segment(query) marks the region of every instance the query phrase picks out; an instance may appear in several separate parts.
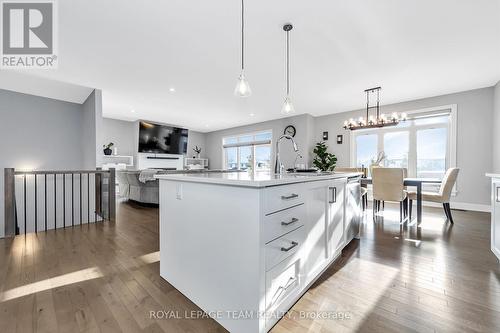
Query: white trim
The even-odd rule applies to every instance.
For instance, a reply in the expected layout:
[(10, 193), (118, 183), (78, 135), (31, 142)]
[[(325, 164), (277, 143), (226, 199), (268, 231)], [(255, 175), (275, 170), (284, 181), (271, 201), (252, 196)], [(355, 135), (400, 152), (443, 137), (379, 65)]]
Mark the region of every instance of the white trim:
[[(239, 149), (242, 147), (252, 147), (252, 165), (254, 170), (256, 169), (256, 165), (255, 152), (256, 147), (269, 146), (270, 148), (270, 159), (271, 163), (270, 168), (272, 168), (272, 161), (273, 151), (272, 147), (273, 129), (267, 130), (260, 130), (258, 131), (245, 133), (228, 135), (222, 137), (222, 165), (224, 170), (227, 166), (226, 155), (226, 148), (237, 148), (237, 162), (238, 170), (240, 170), (240, 153)], [(262, 134), (267, 134), (268, 132), (271, 136), (271, 140), (265, 140), (242, 142), (238, 142), (234, 144), (224, 144), (225, 139), (231, 138), (235, 138), (238, 140), (239, 137), (252, 136), (254, 140), (256, 136)]]
[(246, 146), (252, 146), (265, 145), (269, 145), (273, 142), (272, 141), (271, 139), (267, 140), (252, 141), (246, 142), (240, 142), (232, 144), (223, 144), (223, 148), (241, 147)]
[[(456, 202), (450, 201), (450, 205), (451, 209), (456, 209), (470, 211), (484, 212), (488, 212), (491, 213), (491, 205), (479, 204), (460, 202)], [(438, 203), (430, 202), (423, 202), (423, 206), (430, 207), (435, 207), (442, 208), (442, 204)]]
[[(411, 127), (409, 131), (410, 150), (412, 146), (412, 140), (416, 140), (411, 133), (415, 133), (419, 129), (428, 128), (445, 127), (447, 128), (448, 140), (446, 165), (446, 169), (456, 167), (457, 159), (457, 104), (448, 104), (450, 105), (445, 105), (414, 110), (404, 111), (407, 115), (415, 115), (421, 113), (431, 114), (432, 112), (448, 111), (450, 116), (450, 122), (446, 125), (442, 124), (430, 125), (414, 126), (412, 132)], [(380, 133), (375, 129), (350, 131), (350, 159), (349, 164), (351, 167), (356, 166), (356, 149), (355, 138), (366, 133), (366, 135)], [(383, 132), (394, 132), (405, 131), (405, 127), (401, 128), (395, 127), (393, 128), (384, 128)], [(456, 196), (458, 192), (458, 180), (452, 191), (452, 195)], [(408, 170), (411, 176), (416, 171), (412, 165), (408, 165)], [(383, 143), (378, 137), (377, 151), (381, 151)], [(426, 189), (431, 189), (437, 187), (431, 186), (426, 186)], [(364, 167), (369, 168), (369, 165)]]
[[(485, 204), (479, 204), (462, 202), (458, 202), (450, 201), (450, 206), (452, 209), (456, 209), (469, 211), (486, 212), (490, 212), (491, 214), (492, 210), (491, 205)], [(431, 207), (442, 208), (442, 204), (441, 203), (437, 203), (426, 201), (422, 201), (422, 205), (426, 207)], [(373, 198), (371, 192), (373, 191), (369, 190), (368, 193), (368, 200), (372, 202)]]

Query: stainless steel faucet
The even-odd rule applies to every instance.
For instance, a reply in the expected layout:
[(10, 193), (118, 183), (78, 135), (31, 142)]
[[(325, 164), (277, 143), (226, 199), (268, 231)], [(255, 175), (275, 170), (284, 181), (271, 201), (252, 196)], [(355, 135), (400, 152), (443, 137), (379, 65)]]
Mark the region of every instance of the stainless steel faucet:
[(280, 153), (280, 148), (279, 150), (281, 139), (286, 139), (290, 140), (293, 144), (294, 151), (297, 152), (299, 151), (298, 147), (292, 136), (284, 134), (280, 136), (276, 142), (275, 166), (275, 174), (279, 174), (279, 175), (283, 174), (284, 168), (284, 166), (282, 162), (281, 164)]

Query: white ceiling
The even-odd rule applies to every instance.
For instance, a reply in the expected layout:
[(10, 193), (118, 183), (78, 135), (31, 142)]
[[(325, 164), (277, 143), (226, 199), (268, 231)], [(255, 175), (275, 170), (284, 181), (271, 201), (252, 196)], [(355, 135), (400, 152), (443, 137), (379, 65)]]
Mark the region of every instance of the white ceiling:
[[(364, 89), (379, 85), (383, 86), (382, 103), (386, 104), (494, 85), (500, 78), (500, 0), (478, 0), (472, 1), (436, 0), (402, 1), (398, 0), (356, 1), (326, 0), (246, 0), (246, 73), (254, 95), (244, 100), (232, 95), (239, 71), (239, 19), (240, 2), (236, 0), (171, 0), (167, 1), (139, 0), (73, 0), (59, 2), (59, 69), (29, 72), (37, 76), (103, 90), (104, 116), (128, 120), (145, 119), (175, 124), (202, 131), (209, 131), (261, 121), (279, 118), (284, 88), (284, 36), (282, 24), (290, 21), (295, 26), (291, 34), (292, 96), (297, 113), (320, 115), (358, 109), (364, 106)], [(175, 93), (168, 91), (172, 86), (176, 89)]]

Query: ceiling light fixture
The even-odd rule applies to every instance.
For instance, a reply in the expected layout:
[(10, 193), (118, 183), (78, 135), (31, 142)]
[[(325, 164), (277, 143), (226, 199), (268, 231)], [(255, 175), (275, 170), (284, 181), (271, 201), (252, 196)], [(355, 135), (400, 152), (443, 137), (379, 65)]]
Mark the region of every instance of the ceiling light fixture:
[(175, 88), (171, 87), (172, 88), (169, 88), (170, 93), (171, 92), (175, 92), (176, 91)]
[(134, 113), (137, 112), (133, 109), (131, 109), (131, 113)]
[[(374, 128), (378, 128), (397, 125), (401, 121), (405, 121), (407, 117), (406, 113), (402, 113), (400, 116), (397, 112), (392, 113), (391, 117), (387, 117), (383, 114), (380, 114), (380, 93), (381, 87), (376, 87), (365, 90), (366, 96), (366, 120), (363, 116), (356, 120), (352, 118), (344, 122), (344, 129), (349, 130), (353, 130)], [(370, 93), (376, 93), (377, 97), (377, 101), (376, 106), (370, 106)], [(371, 108), (376, 108), (376, 116), (369, 116), (369, 112)]]
[(242, 0), (241, 3), (241, 72), (236, 85), (234, 93), (236, 97), (249, 97), (252, 93), (251, 89), (248, 82), (245, 77), (244, 72), (244, 0)]
[(290, 98), (290, 64), (289, 60), (290, 56), (289, 48), (290, 50), (289, 43), (289, 34), (293, 27), (292, 24), (284, 24), (283, 29), (286, 33), (286, 55), (285, 59), (286, 65), (286, 95), (285, 99), (284, 104), (281, 111), (282, 114), (290, 114), (295, 112), (295, 110)]

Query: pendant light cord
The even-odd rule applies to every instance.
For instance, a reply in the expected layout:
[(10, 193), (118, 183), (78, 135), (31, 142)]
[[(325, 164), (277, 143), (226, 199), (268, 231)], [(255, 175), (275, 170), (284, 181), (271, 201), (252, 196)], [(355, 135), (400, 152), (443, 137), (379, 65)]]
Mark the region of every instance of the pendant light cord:
[(288, 98), (290, 92), (290, 88), (289, 71), (289, 48), (289, 31), (286, 31), (286, 93)]
[(241, 45), (241, 69), (243, 72), (244, 68), (244, 0), (242, 0), (241, 3)]

